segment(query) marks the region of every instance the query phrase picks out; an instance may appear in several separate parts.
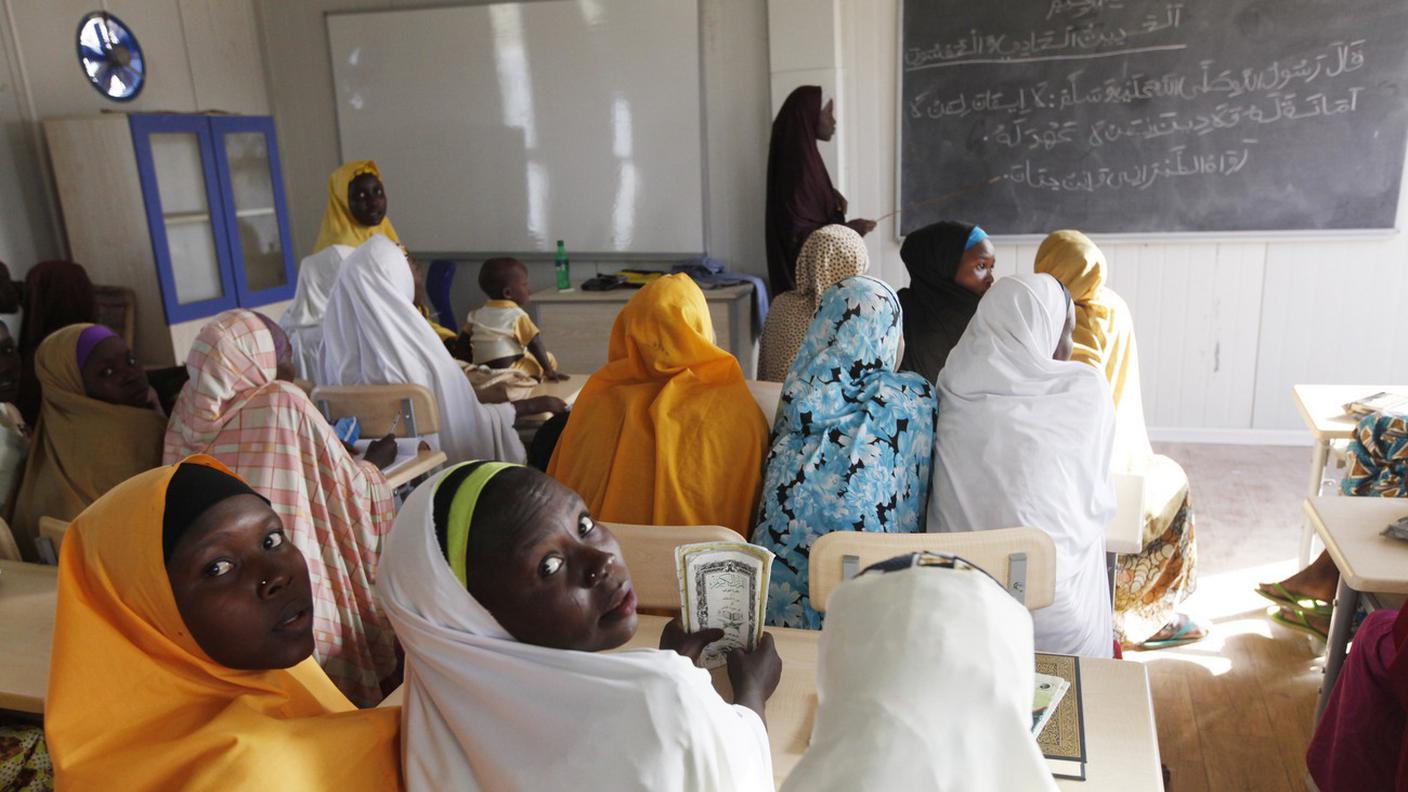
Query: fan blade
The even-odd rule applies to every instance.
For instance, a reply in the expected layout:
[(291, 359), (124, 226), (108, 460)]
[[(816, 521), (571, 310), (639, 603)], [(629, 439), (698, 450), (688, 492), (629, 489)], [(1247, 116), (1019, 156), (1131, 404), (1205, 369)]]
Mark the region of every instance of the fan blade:
[(91, 61), (105, 61), (107, 57), (105, 53), (85, 45), (80, 45), (80, 56)]

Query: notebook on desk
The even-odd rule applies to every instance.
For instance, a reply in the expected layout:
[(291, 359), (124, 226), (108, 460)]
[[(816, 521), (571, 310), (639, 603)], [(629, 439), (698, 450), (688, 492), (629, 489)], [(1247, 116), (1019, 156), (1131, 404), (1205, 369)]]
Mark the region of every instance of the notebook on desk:
[(1086, 750), (1083, 717), (1083, 692), (1081, 684), (1079, 657), (1067, 655), (1035, 653), (1035, 669), (1038, 674), (1058, 677), (1070, 685), (1036, 738), (1053, 776), (1085, 781)]
[[(393, 463), (381, 471), (385, 476), (390, 477), (415, 460), (419, 454), (421, 443), (426, 442), (423, 437), (396, 437), (397, 454)], [(374, 438), (365, 438), (357, 441), (353, 444), (357, 457), (361, 458)]]

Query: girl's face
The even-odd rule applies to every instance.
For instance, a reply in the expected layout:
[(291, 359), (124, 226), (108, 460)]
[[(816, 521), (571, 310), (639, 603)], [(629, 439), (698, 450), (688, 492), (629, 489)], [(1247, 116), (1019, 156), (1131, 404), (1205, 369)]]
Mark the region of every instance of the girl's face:
[(280, 518), (265, 501), (254, 495), (244, 494), (224, 499), (201, 514), (178, 540), (165, 567), (180, 616), (203, 651), (214, 661), (231, 669), (257, 670), (290, 668), (310, 656), (314, 650), (312, 594), (304, 556), (285, 536)]
[(387, 199), (383, 185), (375, 174), (365, 173), (356, 177), (348, 185), (348, 208), (354, 219), (365, 226), (376, 226), (386, 217)]
[(121, 337), (111, 336), (98, 343), (92, 350), (81, 371), (81, 375), (85, 393), (88, 397), (112, 404), (139, 407), (148, 406), (149, 384), (144, 369), (139, 365)]
[(990, 288), (994, 280), (993, 272), (996, 262), (995, 249), (989, 239), (984, 239), (964, 253), (954, 277), (954, 282), (971, 292), (980, 296)]
[(528, 482), (516, 488), (512, 496), (525, 508), (514, 510), (526, 515), (522, 526), (503, 531), (498, 524), (475, 525), (470, 538), (474, 544), (474, 530), (483, 529), (505, 534), (503, 541), (472, 553), (468, 573), (469, 591), (520, 642), (554, 648), (597, 651), (618, 647), (630, 640), (637, 628), (636, 597), (618, 543), (605, 527), (595, 524), (577, 493), (534, 470)]

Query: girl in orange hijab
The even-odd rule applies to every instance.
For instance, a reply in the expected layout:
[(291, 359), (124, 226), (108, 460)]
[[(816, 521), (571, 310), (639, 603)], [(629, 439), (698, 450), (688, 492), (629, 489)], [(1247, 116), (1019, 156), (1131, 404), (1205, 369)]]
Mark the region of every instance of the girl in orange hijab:
[(395, 790), (399, 788), (399, 707), (357, 711), (313, 661), (312, 596), (304, 556), (285, 537), (279, 517), (261, 497), (211, 457), (200, 455), (138, 475), (113, 489), (76, 518), (63, 541), (45, 726), (57, 788), (145, 790), (188, 789), (256, 790), (273, 789)]
[(717, 346), (704, 294), (687, 275), (665, 276), (641, 289), (618, 314), (611, 336), (607, 364), (590, 377), (578, 398), (546, 472), (579, 493), (593, 514), (603, 521), (656, 525), (723, 525), (747, 537), (760, 487), (761, 465), (768, 439), (768, 425), (747, 387), (737, 360)]

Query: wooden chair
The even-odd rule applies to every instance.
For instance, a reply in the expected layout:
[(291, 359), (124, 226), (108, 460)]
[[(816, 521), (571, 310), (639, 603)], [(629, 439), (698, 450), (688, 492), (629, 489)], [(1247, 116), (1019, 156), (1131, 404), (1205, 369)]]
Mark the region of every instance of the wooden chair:
[(840, 584), (874, 563), (912, 552), (927, 551), (958, 555), (989, 573), (1030, 610), (1049, 606), (1054, 598), (1055, 576), (1055, 547), (1049, 536), (1036, 528), (1009, 528), (996, 530), (952, 533), (894, 534), (838, 531), (827, 534), (816, 541), (811, 548), (809, 571), (809, 592), (812, 608), (824, 612), (828, 597)]
[(38, 535), (35, 539), (36, 550), (42, 562), (48, 564), (57, 564), (63, 537), (69, 526), (69, 522), (46, 516), (41, 516), (38, 521)]
[(6, 520), (0, 519), (0, 560), (13, 561), (21, 561), (22, 559), (17, 542), (14, 537), (13, 533)]
[(374, 439), (392, 431), (399, 437), (418, 437), (437, 433), (439, 429), (438, 407), (433, 394), (426, 387), (416, 384), (400, 384), (339, 386), (319, 386), (314, 388), (311, 394), (312, 401), (330, 422), (343, 417), (355, 416), (361, 426), (361, 437)]
[(675, 547), (698, 542), (721, 541), (734, 542), (741, 541), (740, 534), (721, 526), (655, 526), (609, 523), (603, 522), (620, 544), (626, 565), (630, 571), (639, 608), (676, 611), (680, 608), (679, 586), (674, 557)]
[(767, 421), (770, 428), (775, 420), (781, 397), (782, 383), (756, 380), (749, 380), (745, 383)]
[(96, 322), (112, 329), (121, 335), (128, 347), (132, 349), (135, 339), (135, 315), (136, 297), (133, 290), (124, 286), (94, 285), (93, 288), (97, 312)]

